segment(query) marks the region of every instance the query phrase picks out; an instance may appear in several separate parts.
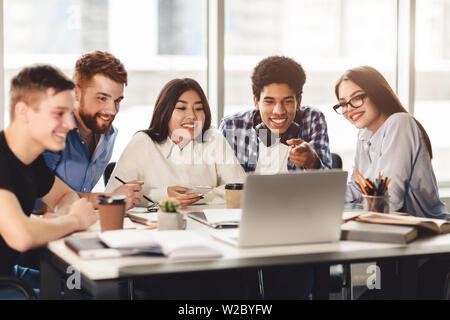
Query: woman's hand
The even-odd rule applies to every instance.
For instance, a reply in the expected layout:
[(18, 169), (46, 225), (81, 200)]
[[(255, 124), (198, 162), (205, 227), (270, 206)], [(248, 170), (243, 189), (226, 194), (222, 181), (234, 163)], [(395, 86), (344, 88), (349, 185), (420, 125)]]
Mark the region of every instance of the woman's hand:
[(132, 208), (140, 202), (143, 196), (142, 191), (141, 193), (143, 183), (145, 182), (136, 180), (131, 180), (133, 181), (128, 181), (127, 183), (120, 186), (114, 190), (111, 194), (112, 195), (125, 195), (127, 199), (126, 200), (126, 210), (128, 210)]
[(168, 196), (171, 197), (175, 198), (180, 201), (181, 206), (187, 206), (191, 204), (200, 200), (201, 198), (201, 194), (194, 193), (192, 194), (187, 194), (188, 188), (180, 186), (171, 186), (167, 188), (167, 190)]

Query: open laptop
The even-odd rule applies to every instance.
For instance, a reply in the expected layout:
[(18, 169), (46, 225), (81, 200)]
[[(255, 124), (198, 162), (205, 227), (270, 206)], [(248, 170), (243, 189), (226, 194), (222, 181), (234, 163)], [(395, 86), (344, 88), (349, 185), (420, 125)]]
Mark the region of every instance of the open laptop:
[(340, 170), (313, 170), (294, 173), (271, 175), (251, 175), (247, 177), (244, 190), (242, 204), (242, 216), (239, 229), (220, 231), (213, 234), (215, 238), (240, 247), (298, 244), (321, 242), (331, 242), (339, 240), (342, 215), (344, 207), (347, 172)]

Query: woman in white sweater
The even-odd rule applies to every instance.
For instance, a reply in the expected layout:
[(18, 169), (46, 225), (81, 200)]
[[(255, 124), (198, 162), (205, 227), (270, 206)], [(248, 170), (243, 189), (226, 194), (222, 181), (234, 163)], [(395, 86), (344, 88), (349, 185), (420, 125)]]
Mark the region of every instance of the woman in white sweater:
[[(184, 207), (195, 202), (212, 204), (225, 202), (225, 196), (224, 186), (228, 183), (243, 183), (245, 178), (244, 171), (237, 161), (232, 150), (220, 132), (210, 128), (211, 114), (207, 99), (200, 85), (193, 79), (186, 78), (172, 80), (165, 85), (158, 96), (149, 128), (136, 133), (125, 149), (116, 165), (105, 191), (113, 190), (121, 184), (114, 176), (126, 181), (139, 180), (144, 182), (142, 193), (157, 202), (168, 196), (177, 198)], [(202, 197), (199, 193), (189, 193), (189, 189), (198, 186), (209, 186), (213, 189)], [(144, 198), (140, 205), (149, 205)]]

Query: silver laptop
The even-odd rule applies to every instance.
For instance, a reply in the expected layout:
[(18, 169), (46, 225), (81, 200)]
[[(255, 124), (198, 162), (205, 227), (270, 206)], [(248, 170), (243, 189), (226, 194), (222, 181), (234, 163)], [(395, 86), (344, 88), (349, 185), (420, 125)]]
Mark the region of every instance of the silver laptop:
[(242, 204), (242, 216), (239, 229), (216, 232), (212, 235), (218, 239), (237, 246), (242, 247), (299, 244), (321, 242), (331, 242), (339, 240), (342, 215), (344, 207), (347, 172), (339, 170), (316, 170), (285, 174), (269, 175), (251, 175), (247, 177), (244, 189)]

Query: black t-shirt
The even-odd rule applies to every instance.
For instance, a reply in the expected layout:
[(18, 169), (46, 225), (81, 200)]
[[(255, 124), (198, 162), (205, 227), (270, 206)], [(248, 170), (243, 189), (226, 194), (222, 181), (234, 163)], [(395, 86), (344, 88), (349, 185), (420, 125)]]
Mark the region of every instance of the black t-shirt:
[[(55, 176), (48, 168), (42, 155), (35, 159), (31, 164), (27, 165), (23, 164), (13, 153), (6, 142), (5, 136), (3, 130), (0, 133), (0, 189), (4, 189), (10, 191), (15, 194), (24, 212), (28, 217), (32, 212), (34, 204), (37, 198), (41, 198), (48, 193), (54, 184)], [(16, 262), (19, 252), (12, 249), (5, 243), (4, 239), (0, 235), (0, 274), (11, 274), (13, 266)], [(0, 214), (2, 214), (1, 203), (0, 205)]]

